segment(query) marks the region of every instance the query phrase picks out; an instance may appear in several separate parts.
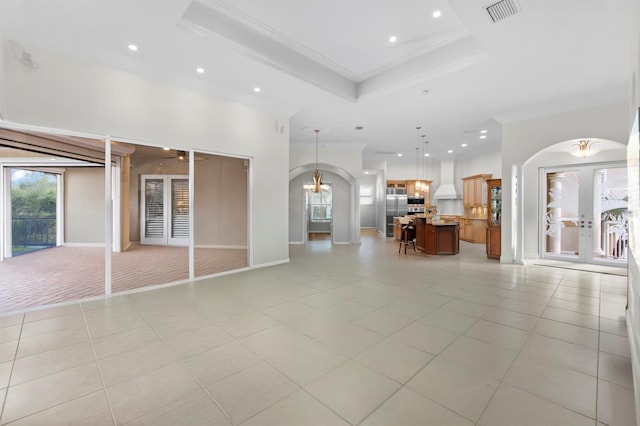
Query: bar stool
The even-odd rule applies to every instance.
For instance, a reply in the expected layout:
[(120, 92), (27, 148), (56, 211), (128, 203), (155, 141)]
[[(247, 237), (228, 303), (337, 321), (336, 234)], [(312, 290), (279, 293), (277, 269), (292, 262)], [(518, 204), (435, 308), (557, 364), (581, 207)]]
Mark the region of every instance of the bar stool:
[(399, 247), (398, 253), (400, 253), (403, 246), (404, 246), (404, 252), (406, 255), (407, 245), (412, 245), (415, 253), (416, 249), (415, 242), (416, 234), (415, 227), (413, 221), (411, 221), (402, 225), (401, 230), (401, 239)]

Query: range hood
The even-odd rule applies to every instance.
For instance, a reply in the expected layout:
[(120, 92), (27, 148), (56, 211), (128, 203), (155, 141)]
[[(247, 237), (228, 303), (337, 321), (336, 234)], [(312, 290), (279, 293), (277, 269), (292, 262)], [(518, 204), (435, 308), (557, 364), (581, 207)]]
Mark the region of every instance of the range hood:
[(440, 185), (433, 195), (433, 199), (456, 199), (460, 198), (456, 190), (454, 182), (454, 161), (452, 160), (441, 161), (440, 170)]

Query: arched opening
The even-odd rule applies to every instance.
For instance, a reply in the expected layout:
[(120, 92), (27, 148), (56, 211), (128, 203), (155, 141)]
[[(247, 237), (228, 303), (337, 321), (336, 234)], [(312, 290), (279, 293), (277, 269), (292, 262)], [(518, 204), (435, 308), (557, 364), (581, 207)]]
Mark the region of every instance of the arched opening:
[(320, 237), (325, 244), (348, 244), (359, 243), (359, 211), (357, 182), (355, 178), (343, 169), (320, 163), (319, 168), (323, 175), (322, 181), (327, 187), (326, 191), (317, 194), (308, 192), (304, 186), (311, 183), (312, 173), (316, 168), (316, 164), (309, 164), (292, 169), (289, 174), (289, 240), (291, 244), (304, 244)]
[(559, 142), (548, 147), (529, 158), (523, 166), (522, 194), (526, 194), (523, 201), (523, 241), (525, 258), (548, 262), (570, 262), (595, 265), (626, 267), (626, 249), (628, 238), (627, 214), (626, 145), (614, 141), (594, 138), (586, 138)]

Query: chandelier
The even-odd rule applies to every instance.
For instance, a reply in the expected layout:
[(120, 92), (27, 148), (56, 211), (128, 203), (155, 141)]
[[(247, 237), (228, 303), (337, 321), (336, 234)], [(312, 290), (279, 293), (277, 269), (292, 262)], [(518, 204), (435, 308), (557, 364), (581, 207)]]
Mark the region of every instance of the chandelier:
[(319, 129), (315, 129), (316, 139), (316, 168), (312, 176), (313, 184), (304, 185), (304, 189), (315, 193), (328, 190), (329, 186), (322, 183), (322, 174), (319, 169), (318, 160), (318, 135), (320, 131)]
[(597, 154), (599, 150), (593, 148), (593, 145), (598, 142), (587, 140), (580, 140), (576, 143), (571, 145), (577, 147), (577, 150), (570, 151), (571, 155), (584, 158)]

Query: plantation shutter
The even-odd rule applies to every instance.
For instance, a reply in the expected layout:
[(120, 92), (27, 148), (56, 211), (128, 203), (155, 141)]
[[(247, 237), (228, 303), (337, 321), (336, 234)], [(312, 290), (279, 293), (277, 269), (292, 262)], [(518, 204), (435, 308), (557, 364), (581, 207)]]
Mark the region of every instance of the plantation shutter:
[(189, 187), (187, 179), (171, 179), (171, 197), (172, 201), (171, 218), (171, 238), (188, 238), (189, 234)]
[(165, 238), (164, 191), (164, 179), (147, 179), (145, 182), (145, 187), (144, 191), (145, 197), (145, 238)]

